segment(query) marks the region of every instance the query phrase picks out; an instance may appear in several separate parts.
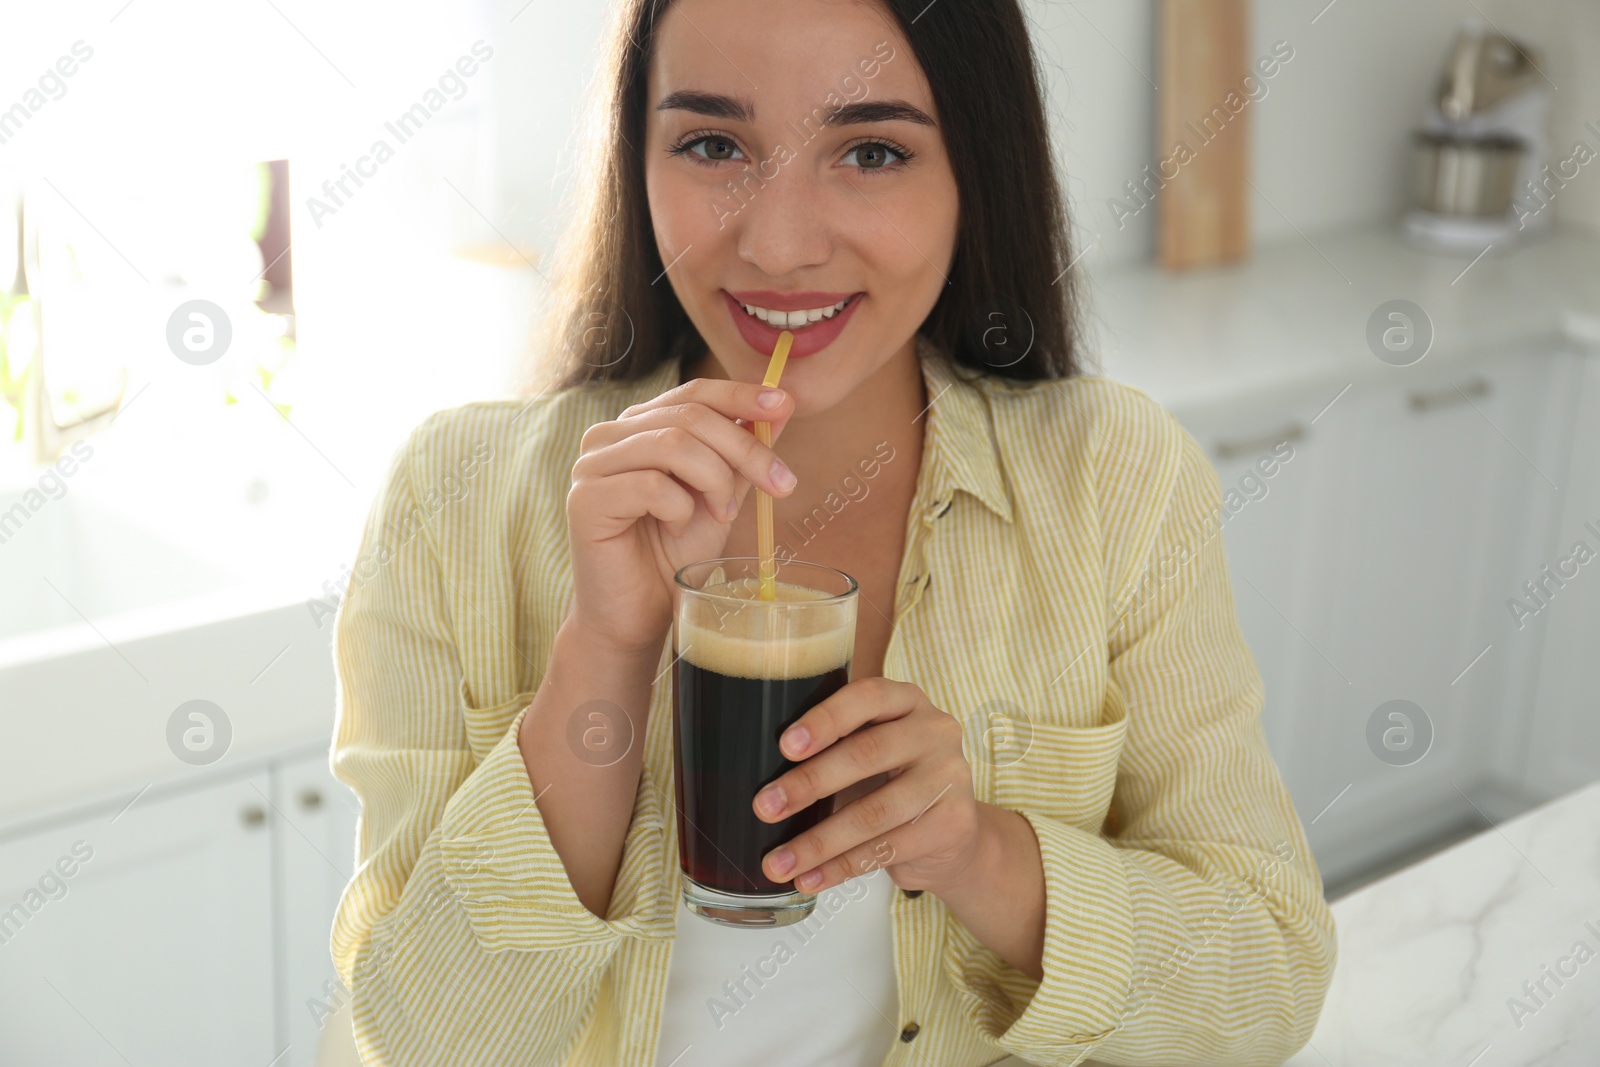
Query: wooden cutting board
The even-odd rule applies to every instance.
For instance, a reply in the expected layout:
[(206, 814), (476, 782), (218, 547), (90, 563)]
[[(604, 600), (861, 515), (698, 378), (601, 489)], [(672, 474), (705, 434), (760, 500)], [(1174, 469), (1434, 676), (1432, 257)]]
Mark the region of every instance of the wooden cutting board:
[(1250, 100), (1243, 79), (1253, 72), (1247, 52), (1250, 26), (1249, 0), (1159, 0), (1157, 29), (1160, 72), (1157, 100), (1156, 166), (1146, 180), (1158, 177), (1167, 183), (1158, 189), (1158, 261), (1164, 268), (1175, 270), (1244, 258), (1249, 252), (1249, 164), (1250, 122), (1256, 103)]

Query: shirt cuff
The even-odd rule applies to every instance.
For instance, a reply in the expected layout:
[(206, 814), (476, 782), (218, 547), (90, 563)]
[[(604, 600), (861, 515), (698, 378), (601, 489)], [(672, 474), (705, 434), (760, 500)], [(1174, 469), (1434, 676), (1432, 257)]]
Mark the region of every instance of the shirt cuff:
[(593, 946), (624, 937), (671, 938), (676, 879), (666, 875), (677, 868), (666, 863), (666, 825), (647, 766), (642, 775), (607, 916), (603, 919), (590, 912), (577, 896), (540, 813), (518, 742), (519, 730), (534, 695), (528, 692), (516, 698), (524, 704), (500, 739), (447, 803), (440, 826), (439, 850), (446, 881), (458, 897), (484, 950), (550, 951)]
[(1033, 828), (1040, 850), (1045, 883), (1045, 924), (1041, 981), (1035, 981), (998, 957), (952, 916), (949, 920), (942, 965), (970, 1019), (983, 1035), (1023, 1059), (1044, 1064), (1076, 1064), (1122, 1025), (1131, 979), (1134, 941), (1132, 908), (1126, 872), (1114, 847), (1101, 838), (1036, 810), (1018, 809)]

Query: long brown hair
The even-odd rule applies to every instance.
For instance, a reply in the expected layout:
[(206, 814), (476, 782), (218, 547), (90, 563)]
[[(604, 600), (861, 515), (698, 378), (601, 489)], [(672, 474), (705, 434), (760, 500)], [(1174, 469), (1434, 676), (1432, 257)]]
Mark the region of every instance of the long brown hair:
[[(1082, 373), (1079, 303), (1080, 283), (1073, 264), (1066, 206), (1054, 169), (1041, 85), (1023, 14), (1015, 0), (879, 0), (899, 25), (931, 87), (959, 196), (959, 229), (949, 282), (919, 331), (961, 364), (995, 377), (1022, 381), (1063, 378)], [(550, 389), (641, 378), (675, 356), (696, 357), (706, 346), (668, 284), (653, 284), (664, 274), (649, 218), (643, 159), (648, 69), (656, 28), (672, 0), (620, 0), (586, 121), (591, 146), (580, 155), (572, 218), (555, 261), (544, 327), (538, 334)]]

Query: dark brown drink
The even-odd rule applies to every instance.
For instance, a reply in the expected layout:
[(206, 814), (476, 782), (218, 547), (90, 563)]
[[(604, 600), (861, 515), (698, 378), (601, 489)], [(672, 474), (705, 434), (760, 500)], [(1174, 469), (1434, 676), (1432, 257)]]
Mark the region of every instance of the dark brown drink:
[[(678, 572), (682, 597), (676, 619), (673, 718), (675, 790), (679, 846), (685, 901), (692, 912), (724, 925), (779, 925), (805, 918), (816, 898), (795, 890), (791, 882), (774, 883), (761, 870), (766, 854), (817, 824), (832, 812), (831, 798), (823, 798), (776, 824), (761, 820), (752, 808), (756, 792), (795, 766), (779, 749), (780, 735), (802, 715), (848, 683), (855, 632), (855, 582), (841, 572), (791, 561), (779, 572), (774, 601), (760, 601), (754, 560), (732, 559), (693, 565)], [(829, 588), (830, 574), (842, 592)]]
[(761, 873), (762, 859), (773, 849), (815, 825), (831, 812), (831, 798), (818, 801), (776, 824), (760, 820), (751, 806), (757, 791), (797, 764), (782, 755), (777, 742), (783, 731), (809, 709), (846, 684), (848, 671), (844, 664), (822, 674), (795, 679), (756, 679), (731, 676), (696, 664), (687, 654), (674, 665), (678, 715), (675, 762), (680, 850), (684, 872), (701, 886), (732, 894), (769, 894), (785, 891), (782, 884), (772, 882)]

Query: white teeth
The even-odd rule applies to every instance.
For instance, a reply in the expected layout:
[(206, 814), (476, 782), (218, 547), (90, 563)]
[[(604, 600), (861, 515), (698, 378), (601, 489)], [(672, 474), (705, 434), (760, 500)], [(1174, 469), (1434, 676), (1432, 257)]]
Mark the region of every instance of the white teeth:
[(779, 329), (795, 329), (809, 325), (823, 319), (830, 319), (847, 305), (849, 297), (835, 304), (827, 307), (788, 312), (771, 310), (748, 304), (740, 304), (747, 313)]

